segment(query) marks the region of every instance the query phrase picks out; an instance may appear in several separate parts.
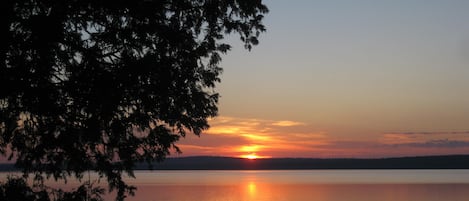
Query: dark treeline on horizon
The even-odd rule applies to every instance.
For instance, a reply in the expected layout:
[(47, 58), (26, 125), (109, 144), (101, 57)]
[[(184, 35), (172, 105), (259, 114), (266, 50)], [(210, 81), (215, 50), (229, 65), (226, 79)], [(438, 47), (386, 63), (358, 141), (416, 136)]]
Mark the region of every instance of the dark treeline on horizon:
[[(370, 159), (355, 159), (351, 158), (333, 159), (297, 158), (271, 158), (250, 160), (248, 159), (227, 157), (201, 156), (174, 158), (169, 158), (161, 163), (155, 163), (152, 170), (274, 170), (317, 169), (469, 169), (469, 155), (448, 155), (446, 156), (427, 156), (405, 157)], [(0, 164), (0, 171), (15, 171), (14, 164)], [(135, 169), (138, 170), (148, 170), (147, 164), (138, 164)]]
[[(219, 157), (209, 157), (205, 156), (177, 158), (169, 158), (162, 163), (154, 165), (153, 169), (158, 170), (279, 170), (283, 169), (287, 170), (302, 169), (469, 169), (469, 155), (449, 155), (447, 156), (428, 156), (406, 157), (391, 158), (371, 159), (355, 159), (351, 158), (335, 159), (296, 158), (271, 158), (250, 160), (241, 158)], [(145, 166), (137, 166), (137, 169), (146, 169)]]

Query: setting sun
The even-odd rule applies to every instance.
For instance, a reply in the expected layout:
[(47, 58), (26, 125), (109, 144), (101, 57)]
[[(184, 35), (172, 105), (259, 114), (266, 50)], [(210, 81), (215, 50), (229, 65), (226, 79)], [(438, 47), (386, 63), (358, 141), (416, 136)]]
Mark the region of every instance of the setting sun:
[(259, 159), (271, 158), (271, 156), (258, 155), (255, 153), (249, 153), (251, 154), (247, 154), (239, 156), (241, 158), (252, 160)]
[(254, 153), (253, 153), (246, 155), (242, 155), (241, 158), (249, 159), (252, 160), (260, 158)]

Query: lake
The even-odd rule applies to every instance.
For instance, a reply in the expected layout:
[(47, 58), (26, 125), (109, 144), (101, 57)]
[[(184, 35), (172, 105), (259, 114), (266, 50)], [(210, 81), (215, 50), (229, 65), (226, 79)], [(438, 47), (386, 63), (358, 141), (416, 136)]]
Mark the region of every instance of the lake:
[(469, 170), (273, 170), (239, 171), (235, 170), (223, 171), (206, 170), (188, 171), (136, 171), (136, 179), (126, 180), (131, 184), (139, 187), (136, 196), (127, 199), (133, 201), (346, 201), (439, 201), (443, 200), (460, 201), (467, 201), (469, 197)]

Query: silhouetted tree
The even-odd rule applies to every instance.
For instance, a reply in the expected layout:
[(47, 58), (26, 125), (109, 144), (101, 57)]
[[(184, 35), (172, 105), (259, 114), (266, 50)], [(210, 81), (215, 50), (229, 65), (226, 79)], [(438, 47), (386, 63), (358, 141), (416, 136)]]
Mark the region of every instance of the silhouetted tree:
[(35, 191), (27, 184), (25, 179), (16, 177), (8, 177), (5, 183), (0, 182), (0, 200), (5, 201), (50, 201), (49, 194), (45, 190)]
[(93, 186), (93, 183), (87, 182), (81, 185), (77, 189), (70, 191), (65, 192), (61, 189), (56, 190), (51, 188), (47, 188), (44, 186), (39, 186), (34, 188), (34, 189), (30, 187), (25, 178), (19, 177), (11, 177), (10, 175), (4, 183), (0, 181), (0, 200), (5, 201), (72, 201), (103, 201), (103, 198), (101, 196), (104, 192), (104, 188)]
[(94, 170), (107, 179), (110, 189), (118, 189), (118, 200), (122, 199), (133, 189), (122, 181), (123, 172), (133, 177), (132, 169), (136, 162), (162, 160), (173, 150), (180, 151), (174, 143), (189, 132), (199, 135), (201, 131), (208, 128), (207, 119), (216, 115), (219, 95), (213, 89), (219, 80), (220, 68), (220, 54), (227, 52), (231, 47), (222, 41), (225, 34), (237, 32), (247, 49), (257, 44), (259, 33), (265, 30), (262, 23), (263, 15), (269, 10), (258, 0), (12, 0), (1, 0), (0, 35), (0, 151), (16, 161), (16, 165), (26, 173), (34, 173), (40, 181), (42, 175), (52, 176), (56, 179), (65, 179), (71, 176), (82, 178), (85, 171)]
[(54, 201), (101, 201), (105, 200), (100, 196), (104, 193), (104, 189), (99, 187), (94, 187), (89, 181), (84, 184), (80, 185), (76, 190), (67, 192), (62, 191), (61, 189), (57, 191), (55, 191), (51, 194), (55, 197)]

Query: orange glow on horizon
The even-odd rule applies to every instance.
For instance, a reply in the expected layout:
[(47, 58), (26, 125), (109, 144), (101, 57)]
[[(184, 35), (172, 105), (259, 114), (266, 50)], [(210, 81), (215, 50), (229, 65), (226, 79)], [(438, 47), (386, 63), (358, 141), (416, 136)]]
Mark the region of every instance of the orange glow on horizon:
[(247, 154), (239, 156), (240, 158), (252, 160), (266, 158), (272, 158), (269, 156), (260, 156), (255, 153), (249, 153), (251, 154)]
[(258, 145), (249, 145), (247, 146), (242, 146), (238, 149), (242, 152), (248, 152), (253, 153), (257, 151), (260, 151), (258, 150), (262, 147)]
[(252, 160), (256, 159), (259, 157), (254, 154), (250, 154), (248, 155), (244, 155), (244, 159), (245, 158)]
[[(391, 132), (367, 131), (362, 134), (353, 133), (349, 135), (344, 131), (331, 128), (317, 128), (308, 124), (290, 120), (278, 121), (262, 119), (253, 119), (230, 117), (221, 117), (216, 120), (211, 120), (212, 127), (201, 137), (189, 135), (179, 145), (184, 152), (183, 156), (217, 156), (232, 157), (252, 160), (266, 158), (353, 158), (374, 158), (407, 156), (468, 154), (469, 146), (459, 146), (469, 142), (469, 137), (463, 132), (429, 132), (403, 132)], [(365, 135), (375, 136), (370, 138)]]

